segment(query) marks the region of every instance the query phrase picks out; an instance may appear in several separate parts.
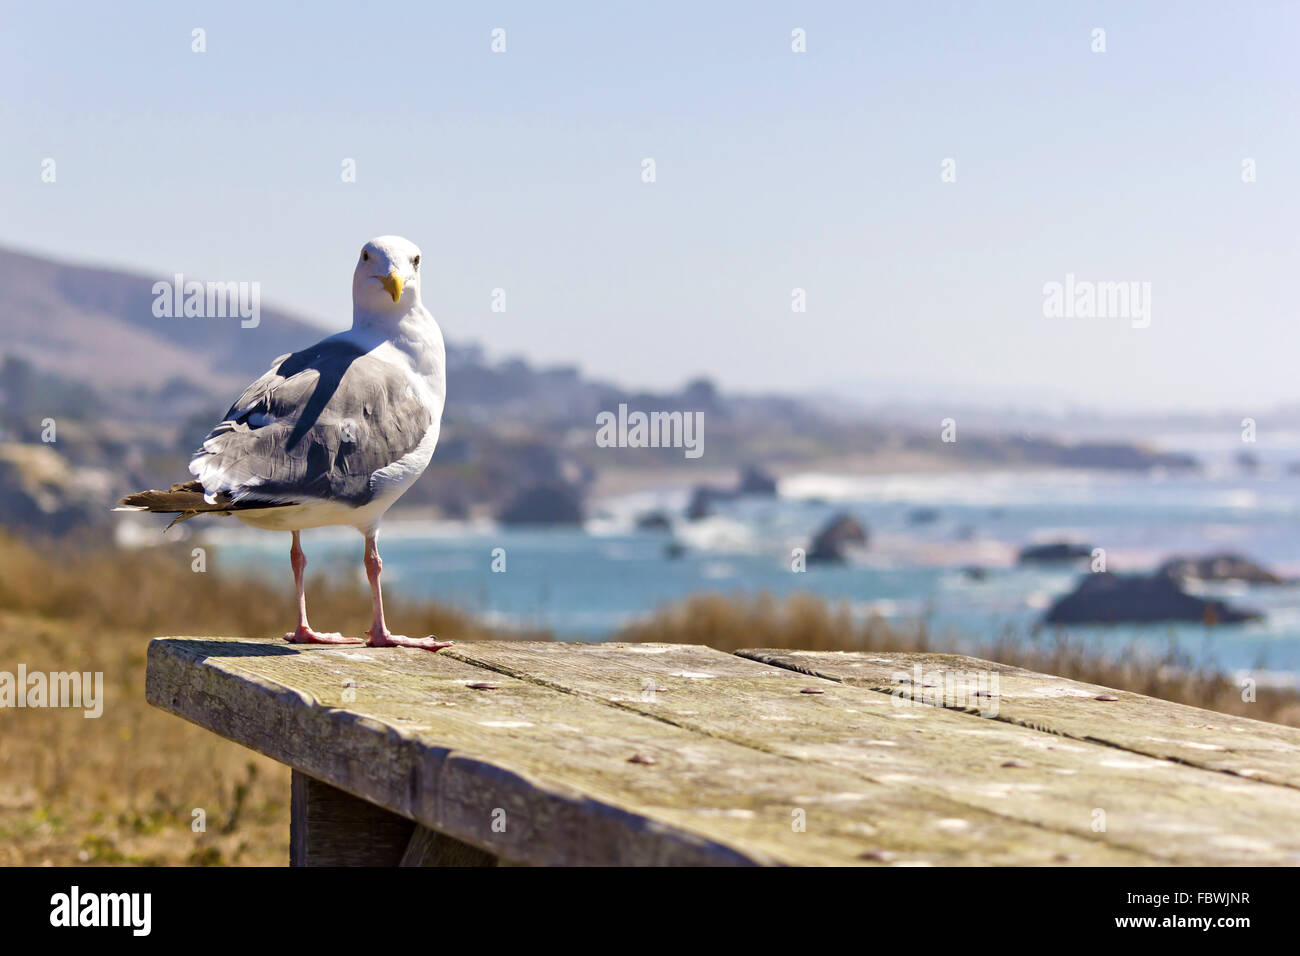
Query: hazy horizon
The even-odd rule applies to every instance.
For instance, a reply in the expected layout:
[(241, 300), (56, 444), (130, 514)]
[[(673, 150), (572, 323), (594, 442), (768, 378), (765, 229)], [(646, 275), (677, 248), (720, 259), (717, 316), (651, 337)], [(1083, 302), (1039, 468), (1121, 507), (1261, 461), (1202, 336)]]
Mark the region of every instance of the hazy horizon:
[[(325, 3), (311, 17), (246, 3), (197, 14), (157, 5), (69, 13), (55, 3), (0, 12), (0, 77), (12, 91), (4, 119), (16, 146), (0, 179), (0, 245), (79, 264), (261, 283), (263, 302), (334, 329), (348, 323), (350, 271), (363, 240), (390, 231), (412, 237), (426, 252), (425, 298), (450, 339), (632, 385), (665, 388), (705, 374), (729, 390), (794, 393), (917, 390), (968, 402), (986, 395), (1127, 413), (1206, 409), (1253, 415), (1300, 399), (1287, 353), (1287, 283), (1300, 249), (1287, 166), (1300, 151), (1294, 59), (1300, 8), (1096, 4), (1077, 8), (931, 6), (918, 10), (733, 5), (577, 12), (500, 4), (489, 12), (421, 11), (373, 32), (352, 24), (379, 11)], [(1077, 280), (1150, 284), (1146, 318), (1048, 318), (1044, 285)], [(793, 289), (806, 289), (807, 312), (791, 312)], [(791, 51), (793, 29), (806, 30), (807, 53)], [(193, 28), (205, 29), (206, 53), (191, 52)], [(492, 29), (505, 29), (506, 53), (492, 53)], [(656, 182), (642, 182), (643, 158), (655, 159)], [(356, 182), (342, 182), (341, 163), (356, 160)], [(1105, 29), (1106, 52), (1092, 52), (1094, 28)], [(490, 310), (496, 288), (506, 290), (506, 312)], [(56, 181), (41, 182), (46, 158), (57, 162)], [(1243, 161), (1253, 161), (1258, 181), (1243, 182)], [(940, 180), (951, 157), (957, 181)]]

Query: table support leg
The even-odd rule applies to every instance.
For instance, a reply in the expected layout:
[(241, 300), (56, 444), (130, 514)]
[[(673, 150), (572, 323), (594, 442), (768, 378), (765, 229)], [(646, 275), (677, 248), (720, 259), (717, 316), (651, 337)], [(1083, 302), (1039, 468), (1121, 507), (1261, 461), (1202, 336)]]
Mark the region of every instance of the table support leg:
[(292, 774), (290, 866), (489, 866), (497, 864), (494, 856), (460, 841), (436, 832), (295, 770)]

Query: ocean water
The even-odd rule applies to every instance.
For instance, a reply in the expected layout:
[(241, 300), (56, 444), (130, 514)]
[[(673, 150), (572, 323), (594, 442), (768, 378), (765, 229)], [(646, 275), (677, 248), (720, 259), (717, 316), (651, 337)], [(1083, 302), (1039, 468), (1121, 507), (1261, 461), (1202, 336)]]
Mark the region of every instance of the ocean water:
[[(596, 502), (584, 529), (524, 530), (481, 524), (391, 520), (380, 531), (387, 589), (405, 596), (437, 598), (507, 627), (545, 627), (566, 638), (600, 640), (661, 605), (701, 591), (741, 594), (811, 592), (847, 602), (858, 615), (877, 614), (904, 627), (921, 621), (968, 651), (991, 639), (1038, 640), (1057, 632), (1040, 627), (1043, 611), (1087, 569), (1016, 567), (1015, 554), (1025, 544), (1064, 538), (1104, 548), (1109, 571), (1148, 571), (1169, 555), (1238, 551), (1285, 576), (1300, 578), (1300, 476), (1289, 474), (1280, 456), (1252, 475), (1207, 454), (1213, 465), (1200, 475), (1136, 475), (1064, 471), (921, 474), (862, 477), (808, 473), (782, 480), (778, 498), (736, 500), (705, 521), (689, 523), (677, 516), (673, 533), (634, 530), (636, 515), (660, 507), (679, 516), (688, 498), (684, 491), (647, 492)], [(1116, 655), (1135, 644), (1160, 652), (1173, 645), (1196, 663), (1251, 673), (1262, 682), (1296, 684), (1300, 669), (1300, 583), (1268, 587), (1232, 583), (1212, 588), (1213, 595), (1265, 612), (1263, 621), (1213, 627), (1186, 625), (1068, 629), (1067, 634)], [(792, 549), (805, 546), (818, 527), (840, 510), (857, 516), (870, 531), (870, 547), (851, 563), (792, 572)], [(220, 564), (289, 577), (286, 535), (270, 535), (231, 524), (213, 532)], [(361, 538), (351, 529), (323, 529), (303, 533), (312, 573), (353, 574), (362, 579)], [(665, 545), (674, 538), (687, 547), (681, 558), (668, 558)], [(972, 564), (989, 569), (985, 580), (973, 580), (961, 571)], [(937, 512), (933, 521), (918, 524), (911, 513), (923, 507)], [(504, 549), (505, 572), (493, 572), (494, 549)]]

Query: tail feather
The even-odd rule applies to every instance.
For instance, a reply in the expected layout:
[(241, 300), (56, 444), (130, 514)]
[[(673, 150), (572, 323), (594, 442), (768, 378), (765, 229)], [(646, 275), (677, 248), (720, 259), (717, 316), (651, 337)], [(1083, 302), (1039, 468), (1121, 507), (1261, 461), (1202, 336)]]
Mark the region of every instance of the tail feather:
[(168, 490), (148, 490), (128, 495), (120, 499), (118, 510), (129, 510), (162, 513), (172, 513), (180, 511), (222, 510), (215, 505), (210, 505), (205, 501), (202, 487), (197, 480), (175, 484)]
[(166, 528), (201, 514), (228, 515), (235, 511), (287, 506), (293, 502), (235, 501), (225, 494), (219, 494), (212, 503), (206, 499), (204, 489), (198, 480), (175, 484), (169, 490), (147, 490), (128, 495), (121, 499), (114, 511), (138, 511), (178, 515)]

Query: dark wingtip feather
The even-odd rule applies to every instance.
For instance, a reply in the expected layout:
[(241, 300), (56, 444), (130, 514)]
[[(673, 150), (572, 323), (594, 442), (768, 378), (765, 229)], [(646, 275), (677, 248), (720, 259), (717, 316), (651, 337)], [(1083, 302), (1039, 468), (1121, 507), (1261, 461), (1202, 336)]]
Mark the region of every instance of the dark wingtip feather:
[(164, 529), (164, 533), (179, 523), (188, 520), (199, 513), (198, 511), (183, 511), (175, 516)]

